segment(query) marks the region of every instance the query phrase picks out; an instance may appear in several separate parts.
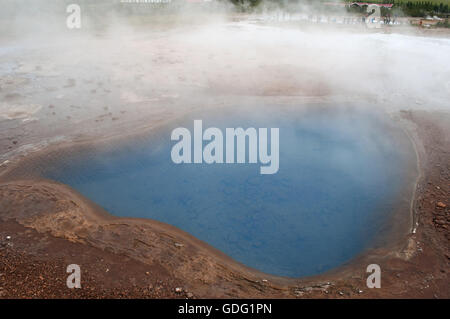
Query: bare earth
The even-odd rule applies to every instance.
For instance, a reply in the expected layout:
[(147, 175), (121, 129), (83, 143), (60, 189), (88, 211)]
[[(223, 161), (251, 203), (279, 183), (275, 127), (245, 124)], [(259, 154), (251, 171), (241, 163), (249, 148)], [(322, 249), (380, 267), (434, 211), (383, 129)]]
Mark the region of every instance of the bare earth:
[[(417, 149), (421, 174), (413, 203), (413, 208), (418, 225), (415, 233), (405, 235), (401, 241), (383, 249), (368, 252), (345, 266), (320, 276), (302, 279), (289, 279), (266, 275), (239, 264), (208, 245), (173, 227), (153, 221), (113, 217), (86, 200), (64, 185), (42, 180), (3, 181), (0, 185), (0, 296), (6, 298), (270, 298), (450, 298), (449, 266), (450, 144), (450, 113), (442, 112), (408, 111), (397, 114), (406, 125), (409, 134), (414, 141)], [(366, 285), (366, 266), (372, 263), (380, 264), (382, 271), (382, 289), (368, 289)], [(74, 263), (80, 265), (82, 270), (82, 288), (70, 290), (66, 285), (66, 266)], [(0, 168), (0, 175), (9, 169), (5, 165)]]

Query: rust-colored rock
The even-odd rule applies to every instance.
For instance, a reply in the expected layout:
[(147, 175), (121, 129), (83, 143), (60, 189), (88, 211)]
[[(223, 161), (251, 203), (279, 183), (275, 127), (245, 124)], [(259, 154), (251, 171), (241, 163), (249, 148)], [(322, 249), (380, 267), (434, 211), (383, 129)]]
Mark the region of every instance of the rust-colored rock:
[(443, 203), (443, 202), (439, 202), (435, 205), (437, 205), (437, 207), (444, 208), (446, 208), (446, 204)]

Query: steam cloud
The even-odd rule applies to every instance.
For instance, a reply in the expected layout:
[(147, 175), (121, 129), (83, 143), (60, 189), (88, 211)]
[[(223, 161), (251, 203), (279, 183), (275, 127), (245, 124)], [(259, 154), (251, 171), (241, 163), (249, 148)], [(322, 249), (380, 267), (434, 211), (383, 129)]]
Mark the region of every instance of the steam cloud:
[[(191, 107), (224, 103), (236, 104), (250, 97), (319, 97), (367, 102), (388, 110), (411, 109), (450, 109), (450, 37), (420, 36), (412, 29), (369, 30), (359, 25), (343, 27), (338, 25), (272, 20), (281, 13), (314, 15), (321, 14), (319, 7), (301, 3), (281, 9), (268, 2), (263, 3), (252, 13), (241, 13), (227, 1), (198, 4), (178, 1), (166, 5), (120, 4), (116, 1), (78, 1), (82, 9), (82, 29), (70, 31), (66, 26), (66, 6), (74, 1), (19, 1), (1, 0), (0, 45), (0, 116), (8, 118), (25, 118), (33, 113), (42, 118), (53, 113), (58, 122), (63, 116), (80, 122), (85, 119), (118, 114), (127, 120), (133, 120), (131, 114), (155, 116), (159, 112), (172, 112)], [(346, 15), (342, 9), (336, 8), (331, 14), (339, 16)]]

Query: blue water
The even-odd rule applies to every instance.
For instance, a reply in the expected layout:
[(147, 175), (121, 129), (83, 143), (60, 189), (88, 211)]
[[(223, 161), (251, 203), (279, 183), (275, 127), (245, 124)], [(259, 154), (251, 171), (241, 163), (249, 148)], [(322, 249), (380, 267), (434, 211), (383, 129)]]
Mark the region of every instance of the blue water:
[[(408, 153), (400, 150), (387, 125), (377, 114), (357, 111), (309, 110), (298, 113), (287, 111), (262, 111), (255, 114), (230, 111), (219, 114), (193, 115), (147, 136), (134, 139), (129, 143), (98, 147), (59, 161), (45, 172), (45, 176), (70, 185), (114, 215), (156, 219), (178, 227), (215, 247), (243, 264), (271, 274), (294, 277), (318, 274), (348, 261), (370, 245), (387, 219), (406, 176), (403, 164)], [(174, 143), (170, 139), (170, 132), (178, 126), (188, 127), (193, 133), (193, 119), (203, 119), (203, 129), (210, 127), (280, 127), (280, 168), (276, 175), (263, 175), (259, 173), (260, 164), (173, 164), (169, 152)]]

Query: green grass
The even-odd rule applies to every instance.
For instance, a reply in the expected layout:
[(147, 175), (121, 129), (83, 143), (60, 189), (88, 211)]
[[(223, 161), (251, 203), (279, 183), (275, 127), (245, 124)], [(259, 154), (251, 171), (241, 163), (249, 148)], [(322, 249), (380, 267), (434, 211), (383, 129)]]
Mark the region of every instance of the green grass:
[(416, 3), (419, 2), (430, 2), (434, 4), (438, 4), (443, 3), (445, 6), (445, 4), (450, 5), (450, 0), (393, 0), (395, 1), (389, 0), (378, 0), (366, 1), (354, 0), (356, 1), (345, 0), (345, 2), (358, 2), (377, 3), (395, 3), (393, 4), (401, 3), (405, 4), (408, 2)]
[[(394, 9), (392, 10), (398, 12), (402, 15), (414, 17), (423, 17), (429, 15), (436, 15), (445, 16), (450, 13), (450, 0), (372, 0), (364, 1), (361, 2), (388, 3), (394, 4)], [(349, 0), (343, 0), (348, 3), (352, 1)]]

